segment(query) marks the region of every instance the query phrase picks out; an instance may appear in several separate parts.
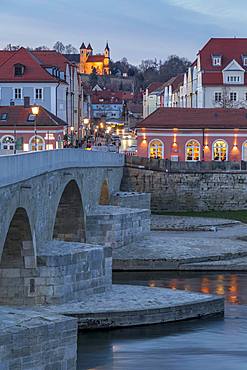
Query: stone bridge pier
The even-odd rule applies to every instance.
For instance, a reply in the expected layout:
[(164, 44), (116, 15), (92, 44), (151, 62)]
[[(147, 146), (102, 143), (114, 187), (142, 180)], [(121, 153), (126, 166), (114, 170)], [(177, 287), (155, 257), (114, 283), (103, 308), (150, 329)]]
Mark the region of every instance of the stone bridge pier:
[(71, 301), (77, 301), (86, 295), (102, 292), (111, 288), (112, 248), (133, 241), (149, 229), (149, 210), (123, 208), (124, 204), (111, 206), (120, 197), (128, 200), (128, 194), (122, 195), (118, 193), (122, 177), (124, 160), (121, 155), (113, 153), (86, 152), (74, 149), (69, 149), (0, 157), (1, 174), (0, 185), (0, 304), (20, 305), (59, 304)]

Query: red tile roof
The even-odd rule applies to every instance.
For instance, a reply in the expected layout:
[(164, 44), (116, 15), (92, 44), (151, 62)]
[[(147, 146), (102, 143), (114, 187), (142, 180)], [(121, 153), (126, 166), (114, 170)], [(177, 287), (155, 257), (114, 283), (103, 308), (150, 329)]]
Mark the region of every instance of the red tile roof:
[[(54, 51), (29, 51), (23, 47), (16, 51), (0, 51), (0, 82), (57, 82), (58, 78), (48, 73), (44, 67), (52, 66), (57, 67), (64, 72), (66, 71), (66, 63), (69, 64), (69, 61), (61, 54)], [(25, 73), (21, 76), (14, 76), (14, 64), (23, 64), (25, 67)]]
[[(203, 84), (210, 85), (217, 85), (223, 83), (222, 76), (222, 71), (234, 58), (247, 72), (247, 67), (243, 65), (242, 55), (247, 56), (247, 38), (211, 38), (206, 44), (199, 52), (200, 59), (201, 69), (204, 70), (203, 77)], [(222, 66), (212, 66), (212, 55), (222, 56)], [(247, 83), (247, 78), (245, 75), (245, 83)]]
[(216, 129), (239, 128), (247, 128), (247, 110), (245, 109), (202, 108), (159, 108), (145, 119), (138, 124), (137, 128), (145, 128), (149, 129), (156, 128), (160, 129), (171, 128), (169, 129), (178, 128), (182, 129), (201, 128), (212, 128)]
[[(26, 108), (23, 106), (0, 106), (0, 127), (21, 126), (27, 127), (34, 126), (34, 121), (28, 121), (29, 116), (32, 112), (31, 107)], [(36, 122), (37, 126), (52, 127), (62, 127), (67, 126), (67, 123), (50, 112), (44, 108), (45, 107), (40, 106), (39, 114), (37, 115)], [(1, 120), (1, 115), (7, 112), (7, 120)]]
[(70, 64), (70, 63), (66, 57), (62, 54), (57, 52), (54, 50), (50, 50), (48, 51), (32, 51), (31, 53), (38, 58), (38, 59), (42, 64), (43, 65), (50, 66), (54, 66), (58, 67), (61, 71), (66, 72), (66, 65)]
[(153, 82), (147, 87), (148, 91), (149, 94), (156, 90), (164, 84), (161, 82)]
[(103, 62), (104, 60), (104, 55), (92, 55), (88, 57), (87, 62), (94, 62), (92, 63), (97, 62)]

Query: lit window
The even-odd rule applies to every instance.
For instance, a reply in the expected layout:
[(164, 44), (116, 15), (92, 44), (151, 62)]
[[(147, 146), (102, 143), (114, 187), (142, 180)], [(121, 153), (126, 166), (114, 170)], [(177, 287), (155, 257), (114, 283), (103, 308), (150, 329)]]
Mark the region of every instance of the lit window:
[(215, 102), (221, 102), (222, 98), (222, 93), (220, 92), (215, 92)]
[(237, 93), (235, 92), (230, 92), (230, 101), (237, 101)]
[(247, 142), (246, 140), (243, 144), (242, 149), (242, 159), (243, 161), (247, 161)]
[(198, 141), (194, 140), (190, 140), (186, 145), (186, 161), (199, 161), (200, 159), (200, 145)]
[(164, 155), (163, 153), (164, 151), (164, 147), (163, 143), (159, 140), (152, 140), (149, 146), (149, 158), (151, 158), (162, 159)]
[(2, 113), (0, 116), (0, 120), (2, 121), (6, 121), (8, 117), (8, 113)]
[(35, 99), (38, 100), (42, 100), (43, 98), (43, 89), (41, 88), (36, 88), (35, 91)]
[(22, 89), (20, 88), (15, 88), (14, 91), (14, 99), (22, 99)]
[(39, 136), (34, 136), (31, 141), (30, 144), (30, 149), (33, 151), (38, 150), (36, 151), (44, 150), (45, 146), (44, 139)]
[(223, 161), (227, 160), (227, 143), (223, 140), (217, 140), (213, 145), (213, 160), (218, 161)]
[(213, 56), (212, 58), (213, 66), (221, 66), (221, 56)]

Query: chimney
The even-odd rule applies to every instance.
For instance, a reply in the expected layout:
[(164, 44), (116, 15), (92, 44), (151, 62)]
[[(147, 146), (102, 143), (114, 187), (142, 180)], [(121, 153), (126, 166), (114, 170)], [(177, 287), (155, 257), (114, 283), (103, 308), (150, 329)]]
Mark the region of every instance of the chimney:
[(28, 96), (24, 97), (24, 108), (29, 108), (30, 106), (30, 97), (26, 97)]

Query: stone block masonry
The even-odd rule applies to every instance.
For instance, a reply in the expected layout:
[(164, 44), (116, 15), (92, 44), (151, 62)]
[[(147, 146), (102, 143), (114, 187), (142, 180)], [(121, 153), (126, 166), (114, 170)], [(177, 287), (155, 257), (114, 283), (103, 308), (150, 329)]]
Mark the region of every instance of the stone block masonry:
[(48, 314), (1, 307), (0, 338), (0, 370), (76, 370), (77, 348), (77, 321), (76, 319), (50, 313)]
[(144, 209), (123, 208), (114, 206), (97, 206), (87, 217), (87, 242), (96, 244), (100, 243), (114, 248), (119, 247), (137, 240), (150, 231), (150, 210)]
[(122, 191), (146, 192), (151, 193), (151, 209), (157, 211), (178, 211), (191, 210), (196, 211), (219, 210), (240, 210), (247, 209), (247, 173), (242, 171), (223, 172), (166, 172), (158, 170), (149, 170), (141, 168), (127, 166), (124, 170), (124, 174), (121, 187)]
[(86, 296), (96, 293), (101, 293), (111, 288), (112, 278), (112, 260), (110, 248), (79, 243), (69, 243), (55, 240), (46, 243), (41, 249), (37, 261), (37, 269), (14, 269), (4, 268), (0, 269), (0, 304), (19, 305), (52, 304), (59, 304), (69, 302), (78, 301)]
[(127, 208), (146, 209), (150, 209), (151, 195), (147, 193), (127, 192), (116, 192), (118, 193), (114, 193), (111, 197), (111, 204), (115, 206), (125, 207)]

